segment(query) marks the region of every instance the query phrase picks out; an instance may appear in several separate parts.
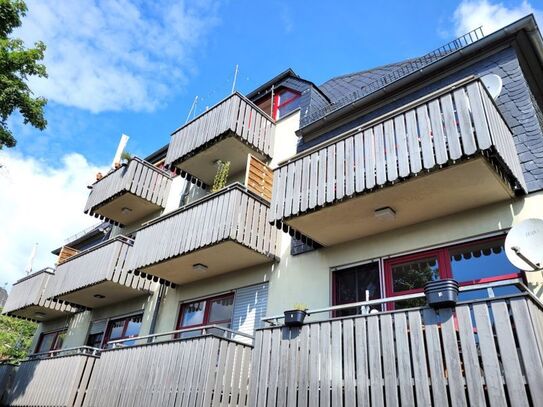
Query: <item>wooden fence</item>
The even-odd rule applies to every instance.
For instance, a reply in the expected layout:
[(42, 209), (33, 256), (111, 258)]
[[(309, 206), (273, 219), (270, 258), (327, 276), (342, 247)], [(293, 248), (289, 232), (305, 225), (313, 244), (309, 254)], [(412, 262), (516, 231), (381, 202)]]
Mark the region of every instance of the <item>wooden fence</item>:
[(171, 182), (171, 178), (170, 174), (147, 162), (134, 156), (128, 163), (113, 171), (94, 183), (85, 206), (84, 212), (99, 217), (99, 214), (95, 213), (97, 209), (124, 193), (130, 193), (148, 201), (158, 207), (164, 207), (167, 199)]
[(526, 294), (506, 299), (487, 300), (436, 311), (426, 308), (317, 322), (304, 325), (301, 329), (277, 327), (260, 330), (256, 334), (250, 385), (249, 406), (256, 406), (401, 406), (518, 406), (539, 405), (543, 399), (543, 311), (538, 302)]
[(302, 153), (282, 165), (274, 171), (273, 197), (270, 209), (270, 221), (279, 221), (384, 185), (394, 183), (424, 171), (428, 171), (484, 151), (492, 151), (497, 153), (503, 171), (520, 187), (527, 190), (511, 132), (481, 81), (472, 81), (455, 88), (449, 87), (374, 120), (352, 134), (332, 140)]
[(198, 151), (206, 148), (220, 137), (230, 132), (257, 151), (271, 158), (273, 145), (273, 138), (275, 125), (272, 119), (250, 101), (240, 94), (236, 92), (177, 130), (172, 134), (165, 161), (166, 165), (175, 165), (193, 155)]
[(272, 197), (273, 171), (266, 164), (249, 154), (248, 156), (245, 181), (245, 184), (249, 190), (268, 201), (271, 201)]
[(17, 406), (56, 406), (81, 407), (87, 385), (97, 357), (81, 353), (77, 353), (64, 356), (60, 356), (23, 361), (17, 369), (9, 389), (6, 393), (2, 405)]
[[(59, 301), (49, 300), (47, 296), (44, 292), (54, 275), (54, 270), (46, 268), (23, 278), (14, 283), (2, 312), (9, 315), (32, 319), (34, 314), (31, 312), (26, 312), (26, 309), (37, 307), (57, 311), (61, 313), (72, 313), (78, 310), (67, 304)], [(55, 313), (59, 317), (61, 314)]]
[(138, 290), (151, 290), (151, 281), (130, 273), (126, 270), (125, 263), (128, 254), (132, 247), (133, 240), (122, 236), (117, 236), (69, 258), (58, 266), (55, 273), (45, 290), (45, 297), (50, 298), (57, 298), (67, 294), (102, 282), (109, 281)]
[(230, 239), (264, 255), (272, 257), (275, 255), (276, 238), (276, 230), (266, 220), (269, 208), (267, 203), (248, 191), (241, 185), (237, 183), (232, 185), (154, 220), (138, 231), (133, 250), (127, 261), (129, 270), (135, 270), (175, 257), (184, 255), (196, 250)]
[(63, 246), (60, 251), (57, 261), (57, 265), (65, 261), (74, 255), (78, 254), (79, 250), (73, 248), (68, 246)]
[(88, 388), (84, 406), (92, 407), (181, 406), (247, 406), (248, 377), (251, 360), (252, 346), (210, 335), (196, 338), (150, 344), (103, 351), (97, 364)]

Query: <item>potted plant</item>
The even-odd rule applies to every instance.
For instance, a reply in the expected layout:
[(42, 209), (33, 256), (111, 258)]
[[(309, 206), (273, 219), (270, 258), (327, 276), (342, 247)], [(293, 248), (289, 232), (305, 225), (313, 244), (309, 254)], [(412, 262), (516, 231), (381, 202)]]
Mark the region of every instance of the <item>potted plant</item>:
[(436, 309), (441, 308), (451, 307), (456, 304), (459, 290), (459, 283), (453, 279), (444, 279), (427, 282), (424, 288), (427, 304), (431, 307)]
[(295, 304), (293, 309), (284, 311), (285, 325), (289, 327), (297, 327), (302, 326), (305, 318), (307, 314), (307, 306), (304, 304)]
[(212, 187), (211, 192), (216, 192), (222, 189), (226, 186), (229, 174), (230, 166), (230, 161), (225, 161), (217, 160), (216, 165), (217, 163), (217, 170)]

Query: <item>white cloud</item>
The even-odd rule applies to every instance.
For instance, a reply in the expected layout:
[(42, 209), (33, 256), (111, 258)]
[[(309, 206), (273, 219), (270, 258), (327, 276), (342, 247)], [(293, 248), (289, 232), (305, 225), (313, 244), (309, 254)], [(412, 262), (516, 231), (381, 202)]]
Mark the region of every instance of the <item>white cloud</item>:
[(487, 35), (529, 14), (533, 13), (540, 22), (543, 16), (543, 11), (534, 8), (529, 2), (525, 0), (513, 7), (508, 7), (499, 2), (493, 2), (486, 0), (463, 0), (455, 11), (453, 17), (455, 32), (456, 36), (460, 36), (482, 25), (484, 35)]
[(87, 227), (97, 223), (96, 219), (82, 213), (88, 193), (86, 186), (91, 183), (96, 172), (105, 170), (90, 163), (80, 154), (68, 154), (63, 157), (56, 167), (52, 167), (36, 159), (10, 151), (0, 151), (0, 226), (0, 285), (7, 283), (11, 284), (24, 275), (34, 243), (38, 243), (37, 254), (35, 258), (33, 271), (48, 266), (53, 266), (56, 259), (50, 252), (63, 244), (65, 239)]
[(188, 75), (194, 71), (191, 58), (196, 47), (201, 45), (209, 29), (216, 24), (216, 7), (209, 1), (195, 1), (165, 0), (149, 2), (142, 0), (55, 0), (49, 1), (27, 0), (29, 12), (17, 34), (29, 45), (38, 40), (43, 40), (47, 46), (45, 61), (49, 75), (49, 79), (30, 79), (36, 94), (42, 95), (57, 103), (97, 112), (122, 110), (149, 111), (157, 107), (164, 99), (183, 86)]

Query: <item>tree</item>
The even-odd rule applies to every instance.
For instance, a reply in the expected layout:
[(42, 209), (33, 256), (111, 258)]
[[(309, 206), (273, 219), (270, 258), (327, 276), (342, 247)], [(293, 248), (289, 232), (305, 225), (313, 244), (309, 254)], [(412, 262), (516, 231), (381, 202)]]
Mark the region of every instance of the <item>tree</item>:
[(9, 37), (13, 30), (22, 24), (21, 18), (26, 15), (27, 9), (24, 0), (0, 0), (0, 151), (4, 146), (13, 147), (17, 144), (12, 132), (7, 128), (7, 120), (16, 109), (20, 112), (25, 124), (29, 124), (41, 130), (45, 129), (47, 122), (44, 116), (44, 107), (48, 100), (42, 97), (33, 97), (33, 93), (27, 83), (30, 76), (47, 77), (46, 67), (38, 62), (44, 59), (45, 46), (41, 41), (36, 43), (33, 48), (25, 48), (22, 40)]
[(32, 322), (2, 315), (0, 315), (0, 362), (8, 360), (13, 361), (17, 361), (26, 358), (34, 334), (38, 324)]

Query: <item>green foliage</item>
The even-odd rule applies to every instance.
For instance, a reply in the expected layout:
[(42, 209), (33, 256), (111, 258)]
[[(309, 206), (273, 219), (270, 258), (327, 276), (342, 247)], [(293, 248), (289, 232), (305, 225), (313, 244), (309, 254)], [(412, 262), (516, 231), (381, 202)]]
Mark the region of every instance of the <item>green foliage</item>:
[(298, 304), (294, 304), (294, 305), (293, 309), (295, 310), (302, 311), (306, 311), (308, 308), (307, 304), (299, 303)]
[(134, 157), (127, 151), (123, 151), (121, 155), (121, 160), (128, 161)]
[(43, 110), (47, 100), (41, 97), (33, 97), (33, 93), (27, 83), (30, 76), (47, 77), (45, 66), (38, 61), (43, 60), (46, 47), (41, 41), (34, 44), (34, 48), (26, 48), (21, 40), (9, 37), (13, 30), (21, 25), (21, 19), (27, 12), (26, 4), (21, 0), (0, 0), (0, 150), (3, 146), (12, 147), (16, 146), (16, 141), (12, 133), (7, 126), (7, 120), (16, 109), (20, 112), (25, 124), (29, 123), (42, 131), (47, 125)]
[(11, 361), (17, 361), (26, 358), (34, 334), (38, 324), (32, 322), (3, 315), (0, 315), (0, 361), (10, 360)]
[(230, 167), (230, 161), (223, 162), (219, 160), (218, 163), (218, 167), (217, 172), (215, 176), (212, 188), (212, 192), (216, 192), (220, 190), (226, 186), (228, 178)]

